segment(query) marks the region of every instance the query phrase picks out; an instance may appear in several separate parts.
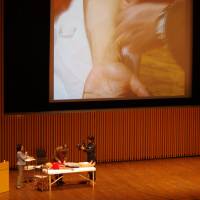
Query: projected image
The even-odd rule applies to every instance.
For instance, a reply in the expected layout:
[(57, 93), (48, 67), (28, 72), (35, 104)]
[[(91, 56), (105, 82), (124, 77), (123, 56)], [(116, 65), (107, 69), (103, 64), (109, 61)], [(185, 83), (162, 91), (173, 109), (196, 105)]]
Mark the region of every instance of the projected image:
[(184, 97), (190, 97), (191, 93), (191, 77), (192, 65), (191, 61), (192, 49), (191, 45), (192, 25), (192, 0), (53, 0), (52, 5), (54, 32), (53, 53), (52, 100), (59, 100), (101, 99), (130, 99)]

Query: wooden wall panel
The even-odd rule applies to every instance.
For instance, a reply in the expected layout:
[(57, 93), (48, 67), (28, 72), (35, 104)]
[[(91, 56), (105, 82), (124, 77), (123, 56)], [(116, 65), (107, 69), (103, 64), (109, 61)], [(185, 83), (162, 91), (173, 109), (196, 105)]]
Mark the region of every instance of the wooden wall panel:
[[(0, 123), (2, 122), (2, 118), (3, 106), (3, 56), (4, 58), (3, 53), (3, 12), (4, 14), (3, 9), (3, 0), (0, 0), (0, 117), (1, 121)], [(0, 125), (2, 125), (1, 123)]]
[(74, 161), (85, 160), (85, 154), (76, 148), (76, 144), (82, 142), (82, 140), (91, 134), (95, 135), (97, 147), (97, 158), (99, 162), (123, 161), (160, 158), (200, 155), (200, 106), (168, 107), (137, 108), (127, 109), (120, 109), (103, 111), (67, 112), (32, 113), (26, 114), (4, 115), (3, 108), (3, 39), (3, 1), (0, 1), (0, 43), (0, 126), (0, 161), (5, 159), (10, 161), (10, 166), (15, 168), (16, 156), (16, 152), (15, 148), (17, 143), (23, 143), (30, 155), (34, 155), (38, 147), (42, 147), (46, 149), (50, 161), (53, 157), (55, 146), (66, 143), (69, 147), (69, 160)]
[(16, 143), (23, 143), (30, 154), (34, 155), (37, 147), (44, 147), (47, 151), (50, 160), (53, 156), (54, 150), (56, 146), (64, 143), (68, 144), (70, 149), (69, 156), (70, 160), (76, 161), (85, 159), (85, 154), (76, 148), (76, 144), (79, 143), (91, 133), (95, 135), (96, 139), (98, 161), (102, 162), (136, 160), (173, 157), (199, 155), (200, 151), (199, 145), (200, 139), (199, 131), (200, 131), (200, 107), (178, 107), (168, 108), (164, 108), (139, 108), (104, 111), (78, 112), (72, 113), (65, 112), (61, 113), (35, 113), (24, 115), (2, 115), (1, 122), (1, 149), (0, 156), (1, 160), (5, 159), (10, 161), (11, 166), (15, 166), (16, 154), (15, 149)]

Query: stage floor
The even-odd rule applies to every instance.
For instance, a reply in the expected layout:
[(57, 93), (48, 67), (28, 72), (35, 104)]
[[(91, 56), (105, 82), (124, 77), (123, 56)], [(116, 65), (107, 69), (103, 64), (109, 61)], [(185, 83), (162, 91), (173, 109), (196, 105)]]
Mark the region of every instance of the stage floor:
[(94, 188), (90, 185), (86, 183), (82, 183), (83, 179), (76, 174), (71, 174), (64, 177), (65, 184), (61, 186), (53, 186), (51, 192), (47, 191), (43, 191), (43, 192), (33, 189), (33, 183), (25, 183), (25, 187), (21, 189), (16, 189), (16, 183), (17, 171), (10, 171), (10, 192), (0, 193), (0, 200), (66, 200), (133, 200), (176, 200), (200, 200), (200, 157), (189, 157), (187, 158), (179, 158), (141, 161), (111, 163), (105, 164), (97, 164), (97, 174), (96, 172), (97, 179)]

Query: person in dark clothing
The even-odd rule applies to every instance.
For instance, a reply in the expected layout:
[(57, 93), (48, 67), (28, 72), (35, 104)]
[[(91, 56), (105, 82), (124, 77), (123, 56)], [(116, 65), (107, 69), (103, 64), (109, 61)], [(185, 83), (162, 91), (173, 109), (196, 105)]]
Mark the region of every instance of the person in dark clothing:
[[(96, 146), (94, 142), (94, 138), (95, 140), (94, 136), (89, 136), (87, 137), (88, 141), (87, 145), (83, 145), (81, 146), (81, 150), (82, 150), (87, 153), (87, 162), (88, 162), (93, 166), (95, 167), (96, 165)], [(92, 172), (89, 172), (89, 177), (92, 181), (93, 177), (92, 178), (93, 174)], [(96, 171), (94, 174), (94, 178), (96, 181)]]

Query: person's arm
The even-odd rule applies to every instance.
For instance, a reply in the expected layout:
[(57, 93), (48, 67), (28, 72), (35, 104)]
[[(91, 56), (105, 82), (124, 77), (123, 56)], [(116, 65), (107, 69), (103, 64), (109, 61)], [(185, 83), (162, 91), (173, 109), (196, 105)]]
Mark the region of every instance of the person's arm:
[(60, 161), (58, 157), (56, 156), (54, 156), (54, 160), (55, 162), (59, 162)]
[(115, 98), (120, 97), (143, 96), (148, 96), (149, 94), (145, 87), (134, 73), (134, 69), (122, 63), (120, 56), (119, 46), (116, 40), (115, 32), (116, 32), (117, 15), (118, 15), (121, 4), (121, 0), (97, 0), (93, 1), (89, 0), (84, 1), (85, 20), (86, 34), (87, 32), (88, 39), (90, 46), (93, 64), (92, 69), (87, 78), (85, 82), (84, 90), (83, 94), (83, 98)]
[(54, 161), (57, 162), (61, 162), (60, 159), (60, 152), (62, 148), (61, 146), (57, 147), (56, 147), (54, 155)]
[(95, 152), (96, 146), (95, 144), (90, 144), (86, 146), (83, 150), (84, 151), (88, 153)]
[(107, 64), (118, 61), (118, 52), (117, 45), (114, 41), (115, 33), (115, 23), (117, 14), (119, 10), (120, 2), (122, 0), (97, 0), (93, 1), (89, 0), (84, 0), (85, 25), (91, 50), (92, 57), (94, 66), (103, 67)]

